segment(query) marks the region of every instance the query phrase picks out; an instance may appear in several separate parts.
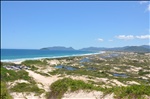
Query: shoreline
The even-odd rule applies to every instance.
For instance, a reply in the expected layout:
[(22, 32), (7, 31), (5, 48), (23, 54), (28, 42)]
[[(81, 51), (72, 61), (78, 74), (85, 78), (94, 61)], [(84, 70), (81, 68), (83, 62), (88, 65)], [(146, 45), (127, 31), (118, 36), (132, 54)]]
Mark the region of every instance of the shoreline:
[(84, 54), (80, 54), (68, 55), (60, 56), (46, 57), (41, 57), (31, 58), (27, 58), (13, 59), (6, 59), (0, 60), (2, 62), (9, 62), (17, 64), (21, 64), (21, 62), (28, 60), (36, 60), (45, 59), (49, 59), (62, 58), (73, 57), (78, 56), (82, 56), (95, 55), (104, 53), (107, 51), (99, 51), (101, 52), (92, 53)]

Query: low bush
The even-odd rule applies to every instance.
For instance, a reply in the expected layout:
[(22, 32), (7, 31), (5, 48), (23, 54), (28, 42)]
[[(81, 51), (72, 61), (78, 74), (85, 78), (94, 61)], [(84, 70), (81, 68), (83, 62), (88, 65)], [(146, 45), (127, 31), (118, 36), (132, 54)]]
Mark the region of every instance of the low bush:
[(40, 94), (44, 92), (44, 90), (43, 89), (39, 89), (37, 85), (28, 83), (19, 83), (16, 85), (12, 88), (11, 87), (11, 91), (16, 92), (34, 92)]
[(0, 99), (13, 99), (11, 95), (9, 93), (7, 89), (6, 83), (2, 81), (1, 82), (0, 86), (1, 88), (1, 94)]
[(94, 86), (93, 84), (85, 83), (84, 81), (78, 80), (74, 80), (70, 78), (66, 78), (59, 80), (53, 83), (50, 87), (51, 92), (48, 95), (47, 93), (48, 99), (61, 99), (65, 92), (67, 92), (67, 91), (71, 92), (82, 89), (83, 90), (91, 90), (102, 91), (104, 94), (105, 95), (107, 94), (114, 93), (114, 98), (121, 99), (143, 99), (145, 98), (144, 95), (150, 96), (150, 86), (148, 85), (133, 85), (125, 87), (126, 86), (118, 87), (119, 86), (115, 87), (115, 86), (111, 88), (102, 88), (99, 86)]
[(139, 70), (138, 74), (141, 76), (145, 75), (146, 74), (150, 74), (150, 72), (146, 71), (148, 72), (144, 72), (143, 70)]
[(4, 81), (14, 81), (20, 79), (29, 80), (27, 81), (31, 80), (31, 77), (27, 74), (29, 73), (24, 70), (17, 71), (11, 70), (7, 70), (6, 68), (2, 67), (1, 68), (1, 80)]
[(47, 63), (45, 59), (44, 61), (38, 60), (25, 60), (27, 61), (23, 61), (21, 64), (28, 66), (30, 66), (34, 64), (37, 65), (47, 65)]
[(108, 93), (106, 94), (110, 93), (114, 93), (115, 94), (115, 98), (120, 99), (145, 99), (144, 96), (145, 95), (150, 96), (150, 86), (146, 85), (130, 85), (132, 86), (123, 87), (125, 86), (119, 87), (113, 87), (106, 91), (105, 93)]
[(83, 90), (87, 89), (90, 90), (94, 90), (95, 89), (96, 91), (96, 87), (91, 84), (85, 83), (84, 81), (78, 80), (74, 80), (70, 78), (63, 78), (65, 79), (58, 80), (55, 82), (51, 84), (50, 89), (51, 91), (49, 95), (48, 99), (61, 99), (61, 98), (65, 92), (70, 91), (72, 92), (78, 90), (82, 89)]

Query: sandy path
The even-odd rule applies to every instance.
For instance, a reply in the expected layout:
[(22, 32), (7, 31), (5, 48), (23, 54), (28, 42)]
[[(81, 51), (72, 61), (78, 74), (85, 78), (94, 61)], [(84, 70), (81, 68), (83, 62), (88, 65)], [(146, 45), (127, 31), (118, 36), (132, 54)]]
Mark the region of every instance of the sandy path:
[[(62, 99), (113, 99), (113, 95), (106, 95), (106, 96), (102, 98), (103, 94), (102, 92), (94, 91), (90, 92), (86, 92), (82, 90), (80, 90), (76, 92), (66, 93), (65, 93)], [(41, 83), (39, 84), (38, 85), (38, 86), (48, 92), (49, 91), (50, 91), (49, 87), (51, 84), (59, 79), (60, 79), (62, 78), (57, 76), (57, 75), (49, 77), (44, 76), (36, 73), (35, 72), (30, 70), (26, 70), (29, 74), (29, 76), (33, 77), (33, 78), (37, 83)], [(39, 96), (34, 96), (34, 94), (32, 94), (32, 93), (28, 95), (21, 93), (11, 93), (11, 94), (14, 98), (15, 99), (44, 99), (44, 96), (43, 95)], [(81, 78), (83, 79), (82, 76)], [(41, 85), (42, 83), (42, 87)]]
[(35, 81), (42, 84), (43, 86), (41, 87), (45, 87), (43, 89), (47, 91), (49, 91), (49, 87), (51, 84), (59, 79), (57, 76), (47, 77), (41, 75), (34, 72), (30, 70), (26, 70), (29, 74), (29, 76), (33, 77)]
[[(47, 77), (41, 75), (34, 72), (30, 70), (26, 70), (29, 74), (29, 76), (33, 77), (33, 79), (39, 84), (37, 84), (39, 88), (41, 88), (48, 92), (50, 90), (49, 87), (51, 84), (57, 80), (58, 80), (58, 77), (57, 76)], [(45, 95), (44, 97), (45, 94), (41, 94), (40, 96), (35, 96), (35, 94), (33, 93), (27, 94), (29, 93), (18, 93), (14, 92), (10, 94), (12, 95), (14, 99), (45, 99)]]

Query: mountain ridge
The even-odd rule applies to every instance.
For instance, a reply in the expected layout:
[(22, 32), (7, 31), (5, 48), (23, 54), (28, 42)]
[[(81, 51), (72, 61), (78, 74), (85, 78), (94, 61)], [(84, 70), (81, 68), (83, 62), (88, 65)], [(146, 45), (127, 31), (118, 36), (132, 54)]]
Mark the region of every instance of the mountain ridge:
[[(103, 51), (118, 51), (133, 52), (150, 52), (150, 45), (143, 45), (139, 46), (131, 46), (117, 47), (110, 48), (102, 47), (88, 47), (80, 49), (78, 49), (78, 51), (90, 51), (94, 52)], [(41, 50), (64, 50), (68, 51), (77, 50), (75, 49), (71, 47), (57, 46), (52, 46), (54, 47), (49, 47), (41, 48)]]
[(71, 50), (76, 50), (74, 48), (70, 47), (58, 46), (52, 46), (54, 47), (49, 47), (41, 48), (41, 50), (68, 50), (66, 51)]

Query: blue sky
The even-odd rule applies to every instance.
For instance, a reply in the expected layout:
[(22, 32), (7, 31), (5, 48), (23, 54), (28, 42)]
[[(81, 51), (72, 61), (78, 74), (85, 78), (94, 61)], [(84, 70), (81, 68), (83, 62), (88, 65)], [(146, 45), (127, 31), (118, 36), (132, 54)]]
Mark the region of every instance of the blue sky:
[(142, 45), (149, 44), (150, 34), (150, 24), (149, 26), (150, 20), (150, 15), (149, 17), (150, 9), (150, 5), (148, 1), (105, 1), (107, 2), (101, 1), (58, 1), (2, 1), (1, 4), (1, 48), (8, 48), (31, 49), (38, 49), (43, 47), (58, 46), (72, 47), (76, 49), (80, 49), (80, 48), (93, 46), (96, 47), (117, 47), (135, 45)]

